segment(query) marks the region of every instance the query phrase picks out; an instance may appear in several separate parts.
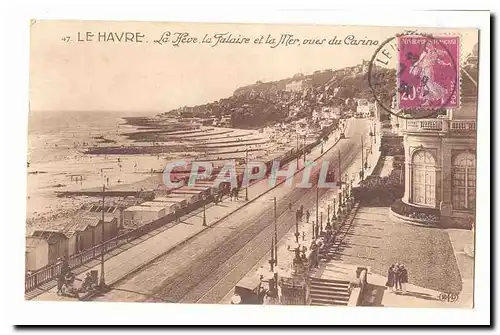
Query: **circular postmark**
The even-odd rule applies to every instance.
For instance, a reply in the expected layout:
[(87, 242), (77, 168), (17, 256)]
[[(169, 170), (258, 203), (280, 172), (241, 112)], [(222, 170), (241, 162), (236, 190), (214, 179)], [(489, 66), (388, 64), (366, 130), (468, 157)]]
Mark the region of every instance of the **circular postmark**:
[(444, 112), (448, 108), (457, 108), (459, 104), (459, 77), (460, 41), (458, 36), (433, 36), (429, 34), (420, 34), (414, 31), (409, 31), (389, 38), (380, 44), (373, 55), (369, 63), (368, 74), (368, 84), (377, 103), (382, 109), (403, 119), (415, 119), (432, 117)]

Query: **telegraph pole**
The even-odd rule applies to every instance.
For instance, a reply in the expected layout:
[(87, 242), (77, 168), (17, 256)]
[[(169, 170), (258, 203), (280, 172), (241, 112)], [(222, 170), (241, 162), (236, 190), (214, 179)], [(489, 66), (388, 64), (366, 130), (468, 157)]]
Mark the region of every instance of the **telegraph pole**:
[[(246, 147), (245, 158), (245, 166), (246, 164), (245, 170), (247, 174), (248, 172), (248, 147)], [(245, 201), (249, 201), (248, 192), (249, 185), (247, 184), (245, 188)]]
[(271, 272), (274, 272), (274, 265), (275, 261), (274, 256), (274, 237), (272, 237), (271, 240), (271, 253), (269, 261), (270, 267)]
[(304, 147), (303, 158), (304, 165), (305, 167), (306, 159), (306, 153), (305, 149), (306, 145), (306, 136), (304, 133), (304, 144), (303, 149)]
[(320, 234), (323, 230), (323, 213), (321, 213), (320, 218)]
[(336, 220), (336, 197), (334, 197), (333, 200), (333, 213), (332, 220)]
[(277, 227), (277, 210), (276, 197), (274, 197), (274, 232), (275, 246), (274, 244), (275, 252), (275, 263), (277, 266), (278, 256), (278, 250), (277, 246), (278, 242)]
[(299, 220), (298, 212), (296, 212), (296, 218), (295, 231), (296, 243), (299, 243), (299, 235), (300, 235), (298, 230), (298, 226)]
[[(318, 175), (318, 179), (316, 187), (316, 226), (318, 226), (319, 222), (319, 177)], [(318, 237), (316, 233), (316, 238), (320, 237), (319, 236)]]
[(101, 231), (102, 235), (101, 256), (101, 264), (100, 285), (100, 290), (104, 290), (106, 286), (105, 282), (104, 269), (104, 237), (105, 231), (104, 227), (105, 213), (105, 186), (103, 183), (102, 202), (102, 214)]
[(328, 203), (327, 210), (327, 225), (330, 225), (330, 206)]
[(297, 151), (297, 171), (299, 168), (299, 155), (300, 157), (299, 152), (299, 134), (297, 133), (296, 141)]
[(202, 199), (204, 200), (203, 209), (203, 221), (202, 226), (207, 226), (206, 217), (206, 199)]
[(339, 175), (339, 186), (341, 189), (342, 185), (342, 177), (341, 160), (341, 155), (340, 150), (339, 148), (338, 155), (338, 159)]
[(364, 145), (363, 136), (361, 135), (361, 167), (361, 181), (365, 180), (364, 179)]

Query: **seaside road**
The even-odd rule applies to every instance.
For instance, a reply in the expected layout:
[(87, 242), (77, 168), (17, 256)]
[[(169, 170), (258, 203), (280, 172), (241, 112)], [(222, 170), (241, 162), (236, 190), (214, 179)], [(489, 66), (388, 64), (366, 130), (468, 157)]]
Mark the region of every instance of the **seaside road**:
[[(314, 206), (316, 190), (307, 188), (293, 188), (283, 184), (212, 227), (206, 230), (178, 248), (159, 258), (139, 271), (114, 284), (111, 291), (95, 300), (104, 301), (151, 301), (194, 302), (203, 298), (201, 302), (218, 302), (227, 292), (269, 249), (271, 243), (264, 236), (270, 236), (274, 215), (272, 197), (277, 198), (279, 220), (278, 224), (280, 237), (295, 223), (294, 211), (303, 204), (305, 208)], [(347, 138), (339, 142), (336, 147), (326, 153), (318, 162), (325, 160), (338, 163), (338, 149), (340, 149), (342, 166), (344, 170), (360, 155), (360, 136), (368, 134), (368, 122), (364, 120), (354, 120), (348, 128)], [(302, 171), (294, 179), (299, 181), (302, 179)], [(292, 213), (288, 209), (288, 203), (293, 203)], [(320, 196), (327, 190), (320, 189)], [(210, 297), (204, 295), (211, 290)], [(212, 289), (215, 285), (219, 288)]]
[[(106, 282), (112, 286), (142, 269), (161, 257), (179, 247), (208, 228), (202, 226), (203, 217), (202, 210), (197, 210), (182, 217), (181, 223), (168, 227), (162, 227), (142, 237), (107, 254), (105, 262), (105, 272)], [(207, 222), (210, 229), (218, 225), (222, 218), (242, 209), (270, 189), (268, 179), (261, 179), (249, 186), (249, 196), (250, 202), (246, 203), (243, 199), (236, 201), (225, 201), (217, 205), (212, 204), (207, 206), (206, 213)], [(76, 297), (60, 296), (56, 294), (55, 280), (44, 288), (30, 293), (25, 299), (46, 300), (76, 300)], [(75, 270), (78, 279), (83, 280), (85, 272), (92, 270), (100, 271), (100, 263), (95, 260)], [(321, 157), (321, 149), (318, 145), (306, 156), (311, 160)], [(114, 291), (126, 296), (125, 300), (130, 300), (130, 296), (138, 295), (142, 296), (144, 292), (140, 293), (130, 290)], [(334, 146), (339, 135), (337, 131), (335, 135), (331, 135), (324, 148), (330, 148)], [(295, 165), (295, 161), (290, 164)]]

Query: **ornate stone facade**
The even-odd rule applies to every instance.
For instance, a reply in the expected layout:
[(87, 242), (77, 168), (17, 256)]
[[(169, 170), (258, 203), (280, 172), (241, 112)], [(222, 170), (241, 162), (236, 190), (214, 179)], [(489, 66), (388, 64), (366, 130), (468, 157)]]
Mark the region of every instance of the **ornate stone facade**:
[(475, 118), (462, 118), (466, 111), (476, 110), (476, 103), (465, 105), (453, 115), (449, 112), (446, 116), (426, 119), (407, 119), (403, 121), (403, 128), (405, 155), (405, 192), (403, 202), (418, 207), (439, 209), (441, 216), (441, 226), (471, 228), (474, 222), (475, 215), (476, 145), (476, 123)]

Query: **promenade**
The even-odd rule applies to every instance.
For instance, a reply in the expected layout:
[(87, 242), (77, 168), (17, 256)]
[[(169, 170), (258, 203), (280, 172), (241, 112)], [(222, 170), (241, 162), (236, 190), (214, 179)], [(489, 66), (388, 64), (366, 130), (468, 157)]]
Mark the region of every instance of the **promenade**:
[[(205, 213), (207, 226), (203, 226), (203, 210), (199, 209), (181, 218), (181, 222), (168, 228), (164, 227), (145, 235), (130, 243), (114, 250), (107, 254), (104, 262), (106, 283), (111, 286), (126, 277), (141, 270), (150, 263), (181, 246), (205, 230), (217, 225), (220, 221), (243, 208), (271, 190), (268, 178), (257, 181), (248, 187), (249, 202), (245, 201), (245, 188), (240, 193), (239, 200), (230, 201), (227, 197), (221, 204), (207, 206)], [(34, 297), (33, 300), (63, 300), (70, 301), (78, 298), (56, 295), (55, 280), (46, 286), (48, 290)], [(75, 270), (78, 279), (83, 279), (85, 273), (91, 270), (96, 270), (100, 272), (101, 264), (97, 259)], [(323, 153), (325, 153), (336, 144), (339, 139), (339, 132), (335, 131), (323, 146)], [(307, 161), (315, 160), (323, 156), (320, 144), (307, 155)], [(303, 162), (299, 159), (299, 168), (302, 169)], [(286, 180), (282, 179), (276, 184), (278, 185)], [(297, 164), (295, 160), (289, 164)]]
[[(360, 207), (356, 213), (350, 227), (341, 239), (340, 247), (329, 262), (320, 262), (320, 269), (312, 269), (310, 275), (316, 277), (344, 280), (354, 279), (354, 274), (345, 269), (354, 269), (358, 266), (368, 267), (368, 285), (363, 295), (362, 306), (409, 307), (471, 307), (473, 302), (473, 259), (467, 253), (467, 246), (473, 241), (473, 233), (468, 230), (431, 228), (412, 225), (391, 221), (388, 207)], [(274, 270), (280, 276), (289, 276), (292, 271), (292, 264), (294, 256), (293, 250), (296, 246), (294, 226), (278, 242), (278, 264)], [(389, 266), (398, 262), (405, 265), (409, 272), (409, 281), (406, 294), (390, 292), (386, 287), (386, 273)], [(310, 247), (312, 239), (312, 222), (316, 216), (316, 207), (308, 207), (311, 217), (309, 223), (301, 221), (298, 228), (300, 246)], [(272, 254), (268, 251), (245, 276), (256, 276), (263, 275), (266, 279), (272, 275), (269, 263)], [(384, 158), (376, 171), (373, 170), (380, 155), (376, 154), (368, 157), (370, 167), (366, 174), (375, 174), (388, 175), (392, 167), (392, 161)], [(327, 206), (339, 201), (336, 192), (328, 192), (319, 199), (319, 212), (323, 214), (323, 227), (326, 223)], [(234, 291), (234, 286), (218, 303), (229, 304)], [(442, 301), (441, 294), (457, 294), (458, 301)], [(359, 170), (360, 158), (345, 172), (350, 174)], [(422, 255), (432, 255), (432, 257), (422, 257)]]
[[(297, 244), (295, 236), (296, 227), (292, 227), (278, 242), (278, 264), (274, 270), (280, 276), (284, 276), (289, 277), (293, 271), (292, 266), (295, 255), (294, 250)], [(318, 216), (323, 223), (323, 227), (325, 227), (328, 219), (328, 209), (332, 218), (334, 209), (333, 204), (337, 204), (335, 209), (338, 209), (339, 198), (338, 193), (338, 189), (334, 189), (327, 192), (318, 199)], [(316, 206), (304, 207), (304, 211), (309, 211), (310, 215), (309, 223), (305, 218), (298, 224), (299, 238), (299, 245), (309, 248), (312, 242), (312, 222), (316, 222)], [(249, 272), (244, 276), (247, 277), (263, 275), (266, 279), (271, 275), (269, 262), (271, 255), (270, 250), (265, 256), (261, 258)], [(352, 163), (343, 173), (353, 177), (353, 187), (355, 187), (360, 183), (359, 173), (361, 166), (361, 152), (357, 156)], [(378, 151), (373, 151), (373, 153), (367, 157), (369, 167), (365, 172), (366, 175), (370, 175), (375, 167), (380, 154)], [(229, 304), (234, 291), (234, 286), (218, 303)], [(322, 265), (319, 270), (311, 269), (311, 275), (320, 276), (324, 271), (325, 264), (321, 261)], [(337, 279), (345, 280), (344, 276), (341, 278), (337, 276)]]

